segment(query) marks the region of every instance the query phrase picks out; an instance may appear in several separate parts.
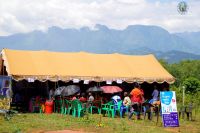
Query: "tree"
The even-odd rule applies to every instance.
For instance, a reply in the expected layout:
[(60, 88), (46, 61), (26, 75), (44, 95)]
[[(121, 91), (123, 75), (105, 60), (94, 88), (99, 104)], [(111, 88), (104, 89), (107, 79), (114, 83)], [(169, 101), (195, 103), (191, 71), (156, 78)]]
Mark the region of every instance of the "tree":
[(184, 87), (185, 85), (185, 89), (186, 93), (195, 93), (200, 90), (200, 81), (196, 78), (192, 77), (188, 77), (190, 78), (186, 78), (183, 82)]

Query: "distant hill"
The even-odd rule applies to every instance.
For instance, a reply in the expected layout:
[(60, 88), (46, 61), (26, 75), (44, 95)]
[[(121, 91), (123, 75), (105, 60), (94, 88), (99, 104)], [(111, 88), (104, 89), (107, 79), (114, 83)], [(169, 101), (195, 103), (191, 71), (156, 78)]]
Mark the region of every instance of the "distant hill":
[(199, 59), (200, 51), (200, 32), (190, 33), (181, 33), (171, 34), (163, 28), (156, 26), (132, 25), (123, 30), (110, 29), (106, 26), (97, 24), (94, 31), (87, 27), (79, 29), (62, 29), (58, 27), (53, 27), (49, 28), (47, 32), (35, 31), (28, 33), (20, 34), (16, 34), (9, 36), (4, 37), (0, 37), (0, 48), (22, 49), (29, 50), (43, 50), (58, 51), (73, 52), (84, 51), (96, 53), (112, 53), (135, 54), (147, 54), (151, 53), (155, 54), (159, 58), (165, 58), (170, 62), (179, 61), (183, 59)]
[(178, 62), (182, 60), (200, 60), (200, 55), (197, 55), (189, 53), (178, 51), (168, 51), (170, 52), (159, 53), (155, 53), (156, 57), (160, 59), (163, 59), (170, 63), (174, 63)]
[[(190, 45), (193, 47), (198, 49), (199, 50), (200, 48), (200, 32), (185, 32), (181, 33), (176, 33), (175, 35), (179, 36), (179, 37), (185, 41)], [(197, 52), (199, 55), (199, 51)]]

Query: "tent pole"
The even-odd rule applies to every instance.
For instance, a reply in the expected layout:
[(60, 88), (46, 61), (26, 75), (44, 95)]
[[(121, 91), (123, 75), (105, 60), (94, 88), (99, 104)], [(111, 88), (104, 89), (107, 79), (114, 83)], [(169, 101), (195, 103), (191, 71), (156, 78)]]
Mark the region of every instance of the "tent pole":
[(4, 75), (4, 59), (2, 62), (2, 68), (3, 70), (2, 75)]
[(46, 82), (46, 88), (49, 100), (50, 98), (49, 94), (50, 92), (49, 93), (50, 89), (49, 91), (48, 79)]

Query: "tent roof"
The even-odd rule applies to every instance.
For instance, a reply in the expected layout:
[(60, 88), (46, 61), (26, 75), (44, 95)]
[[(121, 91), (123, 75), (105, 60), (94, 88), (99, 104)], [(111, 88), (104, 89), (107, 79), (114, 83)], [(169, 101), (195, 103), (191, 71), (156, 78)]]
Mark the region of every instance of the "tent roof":
[(161, 83), (164, 82), (173, 83), (175, 79), (172, 75), (167, 72), (160, 64), (153, 55), (134, 56), (128, 55), (116, 54), (95, 54), (83, 52), (73, 53), (56, 52), (42, 51), (28, 51), (18, 50), (2, 49), (2, 57), (4, 61), (8, 75), (12, 76), (16, 80), (20, 80), (29, 78), (33, 78), (42, 81), (50, 80), (54, 81), (61, 80), (66, 81), (74, 79), (86, 80), (101, 81), (112, 80), (110, 81), (121, 80), (128, 82), (150, 82), (148, 83), (157, 82)]

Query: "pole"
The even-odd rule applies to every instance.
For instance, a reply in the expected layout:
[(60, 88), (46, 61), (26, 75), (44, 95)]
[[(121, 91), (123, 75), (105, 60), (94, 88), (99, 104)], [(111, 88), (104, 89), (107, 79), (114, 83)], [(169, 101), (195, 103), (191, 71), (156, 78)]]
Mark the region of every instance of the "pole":
[(182, 102), (183, 100), (183, 107), (184, 105), (185, 93), (185, 86), (181, 87), (183, 88), (183, 97)]

